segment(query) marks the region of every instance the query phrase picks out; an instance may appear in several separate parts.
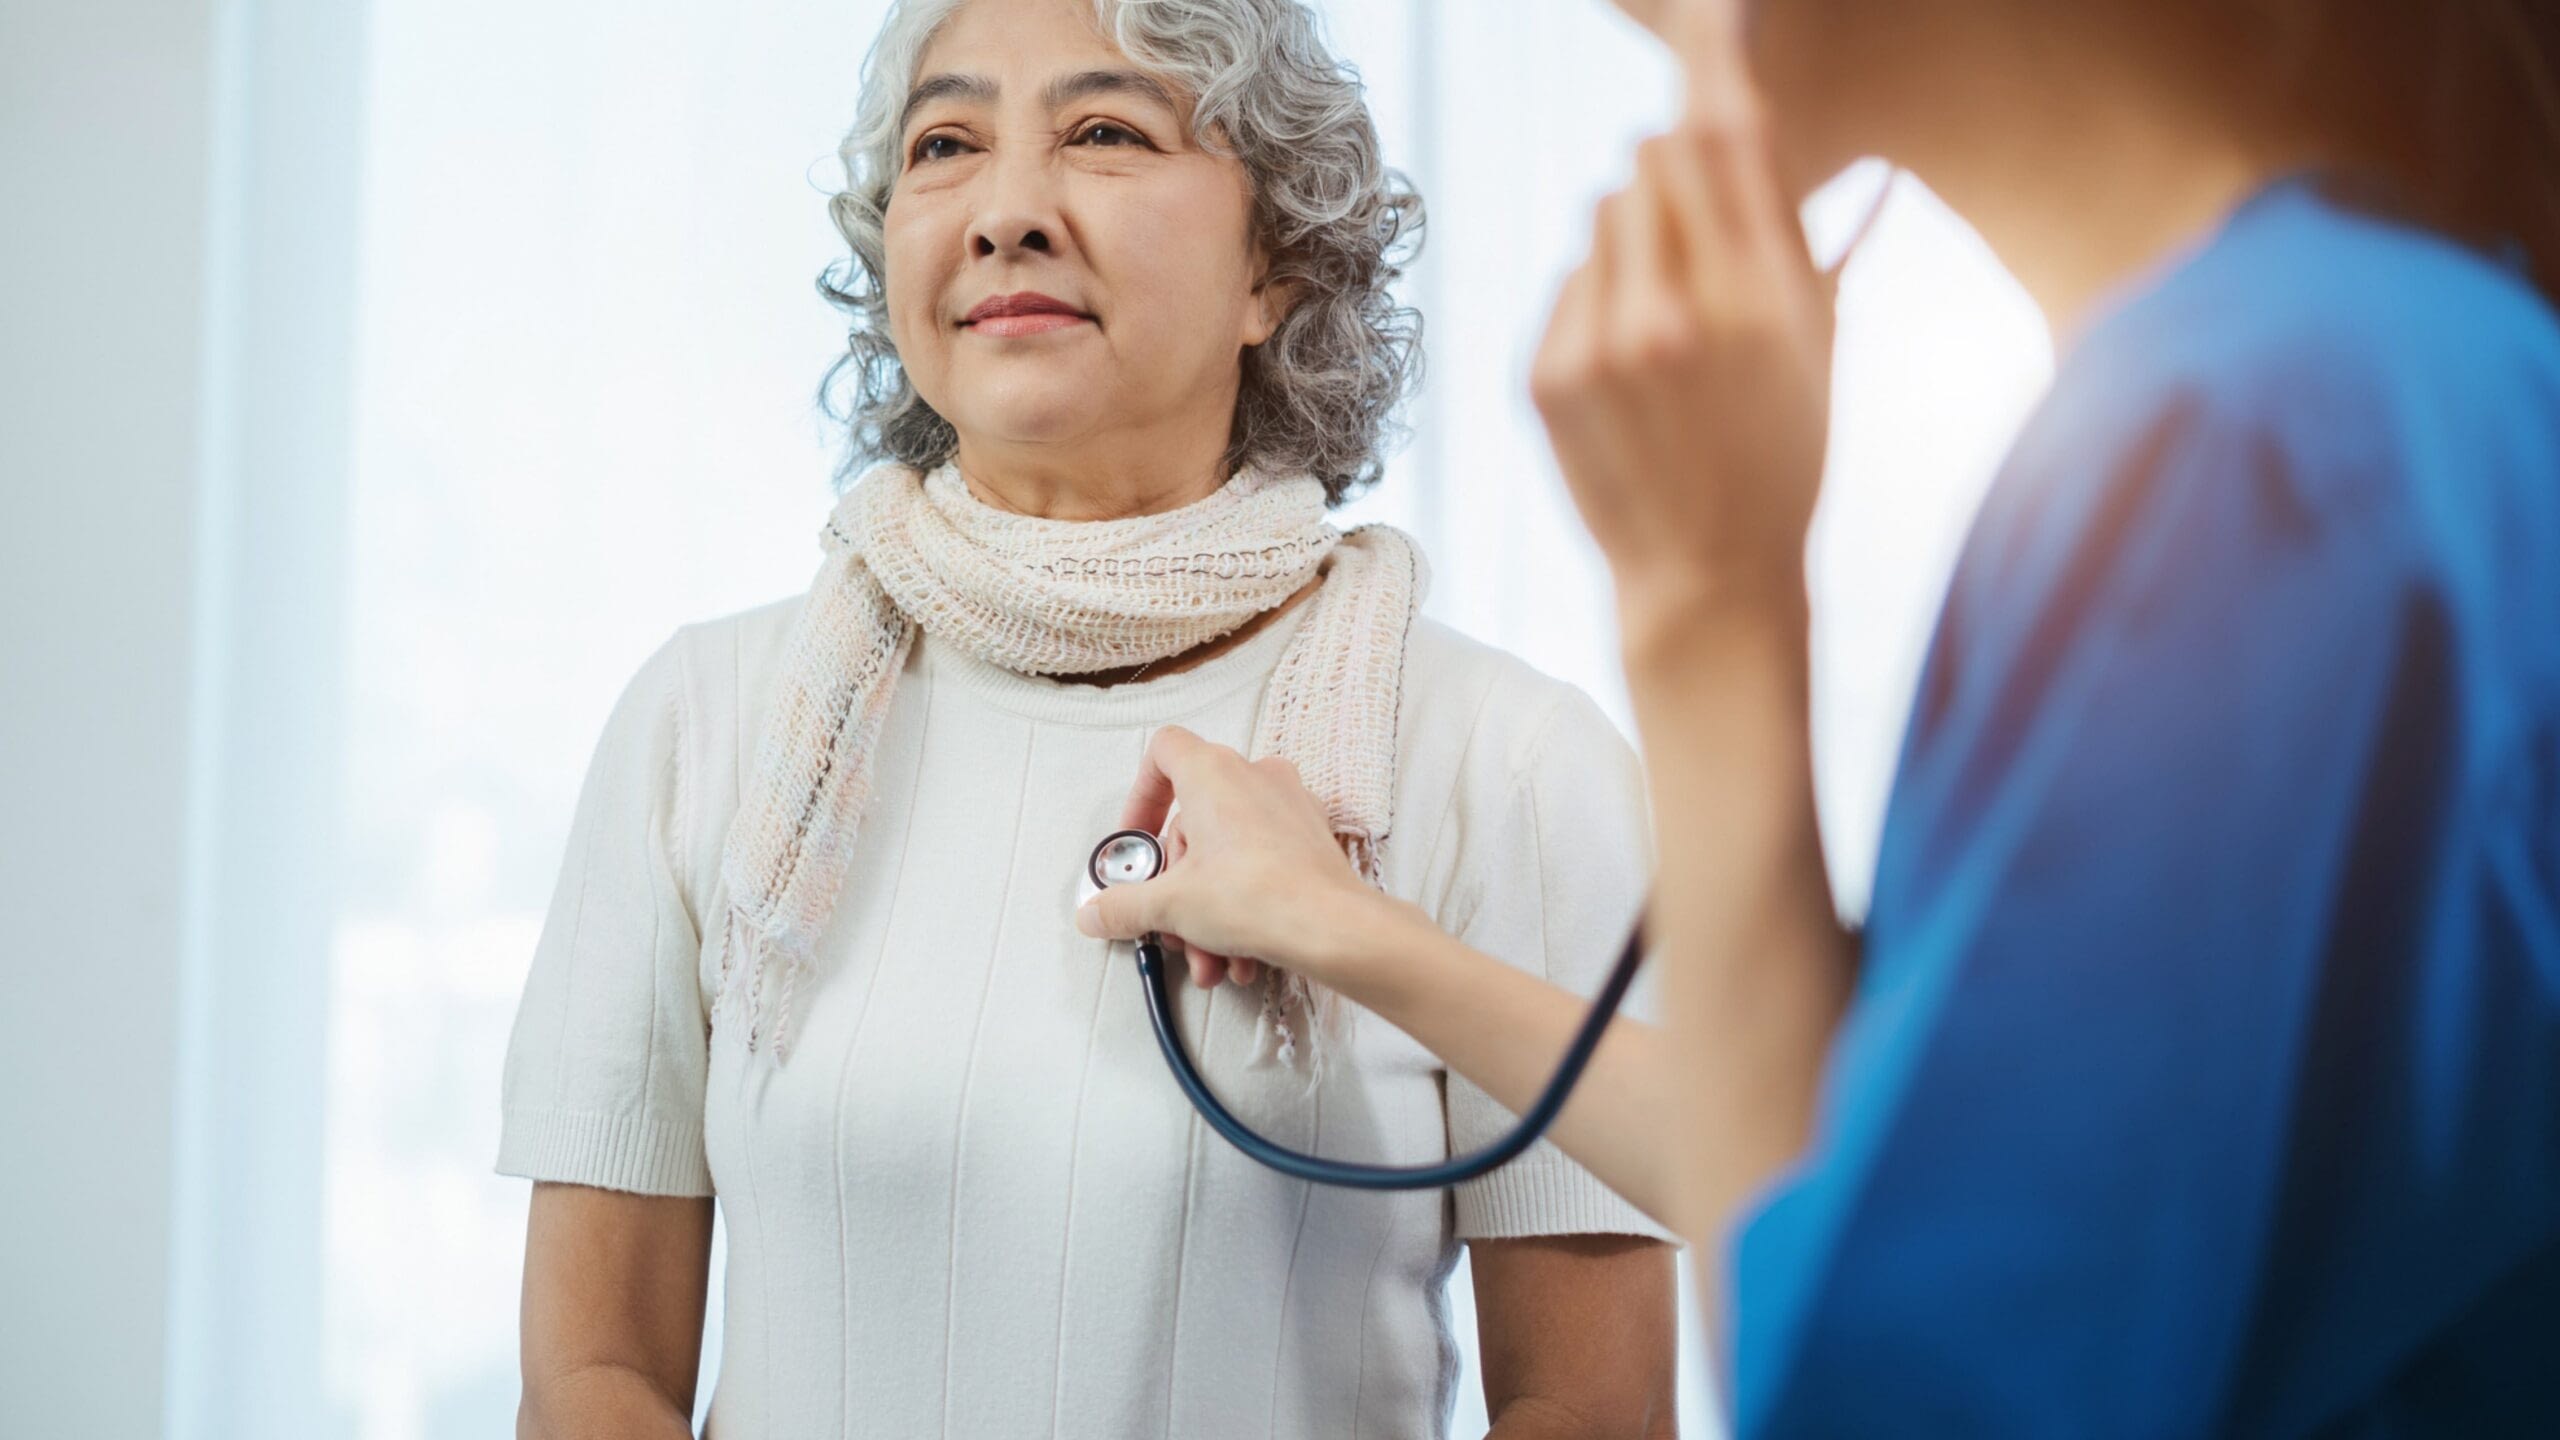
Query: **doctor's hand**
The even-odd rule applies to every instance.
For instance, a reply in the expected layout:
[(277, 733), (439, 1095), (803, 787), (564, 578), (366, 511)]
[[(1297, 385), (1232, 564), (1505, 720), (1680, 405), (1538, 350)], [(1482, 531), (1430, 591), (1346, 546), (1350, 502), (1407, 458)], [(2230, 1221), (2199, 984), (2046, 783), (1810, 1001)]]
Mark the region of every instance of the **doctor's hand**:
[(1421, 919), (1421, 912), (1384, 897), (1359, 877), (1337, 840), (1325, 811), (1286, 759), (1251, 760), (1178, 727), (1165, 727), (1150, 742), (1119, 826), (1165, 835), (1168, 868), (1152, 882), (1105, 889), (1077, 911), (1078, 929), (1096, 938), (1133, 939), (1152, 932), (1180, 940), (1190, 955), (1192, 980), (1203, 986), (1254, 976), (1252, 957), (1299, 972), (1320, 983), (1340, 985), (1354, 953), (1374, 953), (1381, 933)]
[(1658, 36), (1668, 38), (1672, 14), (1680, 0), (1610, 0), (1616, 8), (1647, 30)]
[(1690, 97), (1680, 125), (1640, 146), (1633, 182), (1598, 207), (1590, 256), (1564, 285), (1532, 371), (1532, 392), (1577, 505), (1613, 569), (1631, 652), (1657, 631), (1692, 619), (1703, 602), (1734, 598), (1802, 605), (1803, 550), (1827, 451), (1833, 330), (1832, 286), (1813, 266), (1794, 204), (1782, 182), (1763, 107), (1746, 63), (1737, 0), (1659, 0), (1645, 11), (1664, 20), (1685, 67)]

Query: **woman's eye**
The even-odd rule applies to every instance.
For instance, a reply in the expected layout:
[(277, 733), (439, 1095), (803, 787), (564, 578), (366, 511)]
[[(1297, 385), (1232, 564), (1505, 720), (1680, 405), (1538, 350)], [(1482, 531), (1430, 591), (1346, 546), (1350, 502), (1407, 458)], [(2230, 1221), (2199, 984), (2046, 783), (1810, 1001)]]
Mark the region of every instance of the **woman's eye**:
[(1079, 133), (1078, 143), (1094, 143), (1096, 136), (1117, 137), (1117, 140), (1106, 140), (1100, 143), (1110, 146), (1125, 144), (1144, 144), (1143, 140), (1134, 132), (1124, 127), (1106, 122), (1098, 122), (1087, 127)]
[[(912, 158), (919, 161), (947, 158), (963, 147), (957, 137), (946, 134), (934, 134), (925, 137), (917, 143)], [(945, 150), (936, 150), (937, 146), (953, 147)]]

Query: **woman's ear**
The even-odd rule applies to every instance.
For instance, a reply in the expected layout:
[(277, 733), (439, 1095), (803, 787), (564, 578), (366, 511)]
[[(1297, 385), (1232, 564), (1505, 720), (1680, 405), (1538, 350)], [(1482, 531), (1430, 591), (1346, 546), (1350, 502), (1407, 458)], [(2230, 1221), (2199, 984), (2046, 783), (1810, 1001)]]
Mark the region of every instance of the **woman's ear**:
[(1261, 345), (1273, 335), (1301, 297), (1304, 282), (1297, 278), (1273, 280), (1267, 272), (1256, 283), (1253, 292), (1256, 300), (1243, 340), (1247, 347)]

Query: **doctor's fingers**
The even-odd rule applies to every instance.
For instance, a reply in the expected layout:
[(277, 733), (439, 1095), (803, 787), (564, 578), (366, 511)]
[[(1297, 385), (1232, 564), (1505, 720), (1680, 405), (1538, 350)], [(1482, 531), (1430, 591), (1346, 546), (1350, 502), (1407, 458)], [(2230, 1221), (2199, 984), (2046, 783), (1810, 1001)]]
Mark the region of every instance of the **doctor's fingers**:
[(1139, 770), (1124, 806), (1120, 828), (1159, 833), (1176, 805), (1196, 815), (1215, 808), (1223, 794), (1244, 783), (1251, 766), (1235, 749), (1211, 742), (1179, 726), (1164, 726), (1153, 735), (1141, 758)]
[(1183, 942), (1191, 981), (1196, 988), (1207, 990), (1214, 989), (1223, 984), (1236, 969), (1236, 961), (1230, 957)]
[(1691, 122), (1639, 146), (1637, 188), (1664, 219), (1675, 268), (1693, 312), (1716, 327), (1767, 317), (1794, 324), (1808, 307), (1827, 309), (1831, 291), (1813, 265), (1798, 209), (1787, 199), (1768, 136), (1754, 121), (1726, 124)]
[[(1223, 982), (1234, 963), (1230, 957), (1190, 942), (1174, 933), (1163, 936), (1167, 944), (1180, 946), (1193, 985), (1203, 989), (1211, 989)], [(1177, 811), (1167, 822), (1162, 836), (1167, 872), (1181, 864), (1189, 849), (1188, 837), (1181, 812)]]
[(1531, 397), (1559, 450), (1580, 449), (1606, 436), (1585, 433), (1601, 388), (1601, 372), (1611, 334), (1609, 319), (1614, 312), (1613, 253), (1617, 247), (1614, 232), (1628, 203), (1621, 192), (1604, 198), (1595, 209), (1588, 256), (1567, 277), (1559, 292), (1530, 371)]
[(1168, 874), (1153, 881), (1105, 889), (1079, 907), (1074, 918), (1078, 931), (1091, 938), (1131, 941), (1153, 933), (1170, 945), (1179, 944), (1190, 982), (1204, 989), (1214, 988), (1236, 971), (1237, 963), (1229, 954), (1190, 939), (1187, 934), (1220, 934), (1222, 925), (1234, 923), (1203, 903), (1209, 892), (1192, 878)]
[(1140, 758), (1139, 767), (1124, 805), (1119, 828), (1161, 833), (1178, 796), (1177, 773), (1188, 773), (1198, 752), (1214, 746), (1180, 726), (1164, 726), (1151, 737)]
[(1157, 931), (1158, 938), (1168, 951), (1168, 963), (1182, 964), (1191, 985), (1203, 990), (1214, 990), (1231, 978), (1241, 984), (1251, 985), (1258, 974), (1257, 961), (1219, 954), (1187, 941), (1177, 934)]
[(1748, 29), (1744, 12), (1747, 0), (1657, 0), (1660, 24), (1648, 26), (1665, 39), (1681, 67), (1686, 88), (1686, 112), (1693, 117), (1717, 117), (1760, 106), (1749, 58)]
[(1669, 306), (1660, 277), (1639, 284), (1630, 267), (1663, 265), (1661, 241), (1635, 233), (1639, 226), (1656, 223), (1642, 211), (1643, 198), (1629, 189), (1606, 197), (1595, 211), (1590, 257), (1567, 281), (1532, 371), (1531, 392), (1560, 468), (1584, 518), (1604, 552), (1613, 558), (1643, 543), (1624, 492), (1629, 477), (1643, 473), (1649, 448), (1639, 441), (1639, 427), (1656, 407), (1647, 391), (1660, 381), (1656, 351), (1677, 333), (1664, 328), (1669, 317), (1643, 314), (1645, 305)]
[[(1691, 53), (1704, 40), (1730, 36), (1729, 51), (1739, 53), (1741, 46), (1742, 20), (1739, 0), (1610, 0), (1615, 7), (1641, 27), (1672, 46), (1673, 53), (1686, 64), (1692, 63)], [(1717, 27), (1702, 36), (1694, 29), (1703, 20)], [(1698, 61), (1712, 63), (1718, 58), (1711, 53), (1696, 56)]]
[(1174, 911), (1182, 883), (1169, 875), (1146, 882), (1103, 889), (1079, 906), (1074, 917), (1078, 930), (1089, 937), (1114, 940), (1134, 940), (1152, 933), (1181, 933)]
[(1667, 40), (1671, 38), (1674, 12), (1680, 0), (1611, 0), (1616, 8), (1655, 37)]

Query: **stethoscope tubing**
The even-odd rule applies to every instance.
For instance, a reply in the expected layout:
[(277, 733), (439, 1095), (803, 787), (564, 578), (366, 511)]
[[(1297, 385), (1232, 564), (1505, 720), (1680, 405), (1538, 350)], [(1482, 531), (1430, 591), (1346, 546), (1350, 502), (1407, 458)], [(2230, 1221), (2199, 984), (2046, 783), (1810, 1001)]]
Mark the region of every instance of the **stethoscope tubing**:
[(1137, 966), (1154, 1033), (1174, 1079), (1205, 1122), (1244, 1155), (1284, 1175), (1330, 1187), (1374, 1191), (1395, 1191), (1445, 1188), (1478, 1178), (1519, 1157), (1543, 1137), (1561, 1112), (1626, 997), (1644, 958), (1644, 929), (1640, 920), (1630, 933), (1616, 963), (1554, 1073), (1530, 1109), (1504, 1137), (1477, 1150), (1426, 1166), (1389, 1166), (1332, 1160), (1283, 1147), (1256, 1132), (1233, 1115), (1207, 1085), (1174, 1023), (1173, 977), (1159, 936), (1147, 935), (1136, 944)]

